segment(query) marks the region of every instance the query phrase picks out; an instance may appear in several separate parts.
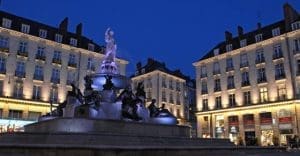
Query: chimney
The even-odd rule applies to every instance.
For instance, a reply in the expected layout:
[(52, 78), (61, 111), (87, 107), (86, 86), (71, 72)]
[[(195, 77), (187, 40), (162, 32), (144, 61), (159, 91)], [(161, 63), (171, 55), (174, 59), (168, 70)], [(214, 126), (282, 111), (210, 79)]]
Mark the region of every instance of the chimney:
[(284, 15), (285, 25), (286, 31), (290, 31), (291, 29), (291, 24), (297, 20), (299, 16), (298, 12), (288, 3), (285, 3), (283, 6)]
[(59, 25), (59, 30), (60, 28), (61, 32), (66, 33), (67, 32), (68, 24), (68, 17), (66, 17)]
[(139, 71), (142, 67), (141, 61), (140, 63), (139, 61), (136, 65), (137, 71)]
[(79, 23), (76, 27), (76, 34), (79, 36), (83, 35), (82, 34), (82, 23)]
[(243, 28), (240, 26), (238, 26), (238, 36), (242, 36), (243, 34)]
[(148, 58), (148, 59), (147, 63), (150, 64), (151, 64), (155, 61), (151, 58)]
[(257, 29), (261, 29), (261, 23), (259, 21), (257, 24)]
[(226, 41), (228, 41), (232, 39), (232, 33), (228, 32), (230, 31), (225, 31), (225, 37)]

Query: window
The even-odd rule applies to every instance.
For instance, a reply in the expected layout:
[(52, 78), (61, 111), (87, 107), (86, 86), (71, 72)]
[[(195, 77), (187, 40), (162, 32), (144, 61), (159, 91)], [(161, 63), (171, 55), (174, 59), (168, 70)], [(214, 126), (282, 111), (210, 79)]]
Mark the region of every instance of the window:
[(61, 64), (61, 52), (59, 51), (54, 51), (53, 59), (53, 63), (57, 63)]
[(88, 46), (88, 50), (90, 51), (94, 51), (94, 44), (89, 43)]
[(177, 93), (176, 100), (176, 104), (179, 105), (181, 104), (180, 95), (181, 94)]
[(75, 72), (71, 71), (69, 71), (67, 77), (67, 85), (70, 85), (75, 83), (75, 79), (76, 75)]
[(285, 78), (285, 74), (284, 67), (283, 63), (278, 63), (280, 64), (276, 64), (275, 67), (275, 79), (277, 80)]
[(274, 46), (273, 49), (274, 50), (273, 53), (273, 59), (276, 59), (284, 57), (283, 56), (282, 49), (281, 51), (281, 46), (282, 45), (278, 44)]
[(69, 60), (68, 65), (74, 67), (78, 66), (77, 65), (76, 61), (76, 57), (75, 54), (70, 54), (69, 56)]
[(268, 91), (266, 87), (261, 87), (263, 88), (259, 88), (260, 98), (260, 102), (263, 103), (268, 101)]
[(60, 71), (57, 69), (52, 69), (51, 82), (54, 83), (59, 83), (60, 81)]
[(294, 52), (299, 52), (300, 50), (300, 39), (294, 39)]
[(169, 83), (169, 89), (173, 89), (173, 82), (170, 78)]
[(11, 20), (6, 18), (2, 18), (2, 27), (7, 28), (11, 28), (11, 25), (12, 21)]
[(230, 71), (234, 69), (233, 65), (233, 61), (232, 58), (227, 58), (226, 61), (226, 71)]
[(36, 100), (40, 100), (41, 99), (40, 95), (41, 97), (41, 86), (34, 85), (33, 88), (33, 90), (32, 99)]
[(37, 119), (41, 116), (41, 112), (37, 112), (29, 111), (28, 114), (28, 120), (39, 120)]
[(207, 94), (208, 92), (207, 87), (207, 83), (204, 79), (201, 83), (201, 94)]
[(77, 39), (71, 38), (70, 39), (70, 45), (73, 46), (77, 46)]
[(58, 34), (55, 34), (55, 41), (59, 43), (63, 42), (62, 41), (62, 35)]
[(227, 77), (227, 89), (231, 89), (235, 88), (234, 81), (234, 77), (235, 76), (231, 75)]
[(265, 68), (258, 68), (257, 71), (257, 83), (261, 83), (266, 82)]
[(298, 60), (297, 61), (297, 75), (300, 75), (300, 59)]
[(255, 41), (258, 42), (262, 41), (263, 40), (262, 35), (263, 34), (259, 34), (255, 35)]
[(240, 41), (240, 47), (244, 47), (247, 46), (247, 40), (245, 39), (241, 40)]
[(87, 67), (88, 71), (89, 70), (95, 71), (95, 68), (93, 58), (88, 58)]
[(221, 91), (221, 87), (220, 80), (219, 78), (217, 79), (215, 79), (215, 86), (214, 90), (215, 92), (220, 91)]
[(256, 61), (257, 65), (259, 63), (261, 63), (265, 62), (264, 53), (263, 49), (258, 49), (256, 52)]
[(50, 101), (53, 103), (58, 103), (58, 89), (55, 87), (53, 87), (50, 91)]
[(232, 44), (228, 44), (227, 46), (226, 44), (226, 50), (227, 52), (232, 51)]
[(166, 94), (164, 90), (162, 92), (162, 101), (165, 102), (166, 102)]
[[(5, 74), (6, 72), (6, 59), (4, 57), (0, 57), (0, 73)], [(0, 87), (0, 89), (1, 89), (1, 88)]]
[(35, 68), (34, 74), (34, 78), (35, 80), (39, 80), (43, 81), (43, 67), (38, 65), (36, 65)]
[(278, 100), (286, 100), (286, 86), (284, 85), (279, 85), (277, 89), (278, 89)]
[(250, 85), (249, 77), (249, 73), (246, 71), (244, 72), (242, 72), (242, 86), (246, 86)]
[(298, 22), (295, 22), (291, 24), (292, 30), (296, 30), (300, 28), (300, 21), (296, 21)]
[(240, 56), (240, 63), (241, 61), (240, 65), (241, 69), (243, 67), (247, 67), (248, 65), (248, 58), (246, 53), (241, 55)]
[(26, 24), (22, 24), (21, 27), (21, 32), (26, 33), (28, 34), (30, 31), (30, 26)]
[(274, 37), (275, 36), (279, 36), (280, 34), (280, 28), (279, 27), (272, 30), (272, 36)]
[(208, 99), (202, 99), (202, 110), (204, 111), (208, 110)]
[(15, 76), (22, 78), (25, 78), (25, 63), (23, 62), (17, 62), (17, 68), (16, 66)]
[(8, 117), (14, 119), (22, 119), (22, 117), (23, 111), (21, 110), (9, 110), (9, 114)]
[(176, 91), (181, 91), (180, 84), (181, 83), (177, 81), (176, 84)]
[(235, 107), (236, 106), (235, 95), (236, 94), (229, 94), (229, 107)]
[(216, 109), (221, 109), (222, 108), (221, 97), (222, 96), (219, 96), (215, 98), (216, 104), (215, 108), (216, 106)]
[(38, 46), (36, 55), (36, 59), (43, 60), (45, 61), (45, 53), (44, 50), (45, 52), (45, 47), (42, 47)]
[(214, 49), (214, 56), (220, 55), (219, 54), (219, 49)]
[(151, 89), (149, 89), (146, 94), (147, 98), (147, 101), (151, 101), (152, 99), (152, 94)]
[[(0, 96), (3, 96), (3, 80), (0, 80)], [(0, 119), (2, 116), (3, 115), (0, 115)], [(1, 112), (0, 111), (0, 113), (1, 113)]]
[(243, 92), (244, 104), (244, 105), (248, 105), (251, 104), (251, 92), (249, 91), (245, 91), (247, 92)]
[(148, 77), (146, 83), (146, 88), (152, 88), (152, 81), (151, 77)]
[(206, 66), (201, 66), (200, 71), (201, 72), (200, 77), (202, 78), (207, 77), (207, 73)]
[[(7, 37), (0, 36), (0, 48), (5, 49), (5, 48), (9, 48), (9, 38)], [(7, 51), (8, 53), (8, 50)]]
[(214, 62), (213, 69), (213, 73), (214, 75), (219, 74), (220, 74), (220, 69), (219, 62)]
[(27, 52), (27, 46), (28, 46), (27, 42), (25, 42), (21, 41), (20, 43), (19, 41), (19, 52), (23, 53)]
[(47, 30), (41, 29), (39, 31), (39, 37), (43, 38), (47, 38)]
[(166, 76), (162, 77), (162, 87), (165, 88), (167, 87), (166, 82), (166, 78), (164, 77)]
[(23, 98), (23, 85), (24, 84), (15, 82), (14, 86), (14, 90), (13, 94), (14, 98), (20, 98), (18, 99)]
[(170, 93), (169, 100), (170, 103), (174, 103), (173, 99), (173, 95), (174, 94)]

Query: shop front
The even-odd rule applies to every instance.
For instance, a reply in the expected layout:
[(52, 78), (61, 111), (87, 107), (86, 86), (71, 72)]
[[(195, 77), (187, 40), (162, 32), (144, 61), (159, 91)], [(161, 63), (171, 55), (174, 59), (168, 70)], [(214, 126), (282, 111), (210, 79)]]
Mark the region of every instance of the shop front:
[(272, 126), (272, 116), (271, 112), (264, 112), (259, 114), (260, 116), (260, 121), (261, 137), (261, 146), (269, 146), (273, 145), (273, 136), (274, 134)]
[(203, 122), (201, 126), (202, 132), (202, 138), (210, 138), (211, 136), (210, 135), (210, 131), (208, 117), (206, 116), (204, 116)]
[(224, 123), (224, 116), (222, 115), (218, 115), (216, 116), (215, 129), (215, 138), (225, 138)]
[(280, 145), (283, 146), (287, 145), (288, 143), (289, 138), (291, 138), (293, 134), (292, 119), (291, 112), (289, 110), (285, 109), (280, 109), (278, 112), (278, 126), (280, 135), (279, 137)]
[(252, 114), (247, 114), (243, 115), (243, 122), (244, 130), (245, 134), (244, 132), (245, 139), (244, 137), (245, 143), (248, 146), (252, 146), (257, 145), (257, 141), (255, 133), (255, 126), (254, 115)]
[(9, 132), (20, 132), (24, 131), (24, 125), (30, 124), (36, 122), (36, 121), (19, 120), (15, 119), (0, 119), (0, 133)]
[(228, 122), (229, 128), (228, 126), (229, 133), (229, 137), (230, 141), (236, 144), (238, 143), (239, 129), (239, 123), (238, 116), (229, 116), (228, 118)]

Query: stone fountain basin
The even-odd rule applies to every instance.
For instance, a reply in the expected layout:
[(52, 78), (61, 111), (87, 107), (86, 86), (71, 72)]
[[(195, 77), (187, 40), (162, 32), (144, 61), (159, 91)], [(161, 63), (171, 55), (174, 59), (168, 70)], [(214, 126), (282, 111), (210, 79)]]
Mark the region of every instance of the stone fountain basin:
[(103, 90), (103, 86), (106, 82), (106, 76), (112, 76), (112, 81), (114, 85), (115, 89), (123, 89), (127, 87), (130, 83), (130, 79), (129, 79), (125, 76), (118, 74), (111, 74), (99, 73), (95, 73), (97, 74), (93, 74), (89, 75), (92, 80), (93, 80), (92, 87), (95, 90), (99, 90), (97, 91)]

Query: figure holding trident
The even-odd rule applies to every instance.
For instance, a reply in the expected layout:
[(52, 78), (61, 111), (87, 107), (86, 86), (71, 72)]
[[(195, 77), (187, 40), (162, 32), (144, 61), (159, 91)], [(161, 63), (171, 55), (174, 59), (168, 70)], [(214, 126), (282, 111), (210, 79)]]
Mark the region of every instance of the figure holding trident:
[(104, 61), (107, 62), (114, 62), (115, 60), (116, 53), (117, 47), (117, 46), (113, 37), (114, 33), (111, 29), (112, 28), (108, 28), (105, 33), (105, 39), (106, 45), (105, 56)]

